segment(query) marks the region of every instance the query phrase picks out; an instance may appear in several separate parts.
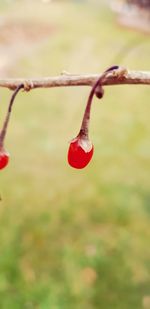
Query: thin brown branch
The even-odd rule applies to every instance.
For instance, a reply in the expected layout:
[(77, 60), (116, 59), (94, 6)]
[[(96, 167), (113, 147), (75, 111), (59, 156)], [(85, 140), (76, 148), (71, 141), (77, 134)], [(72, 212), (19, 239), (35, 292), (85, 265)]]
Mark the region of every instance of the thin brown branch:
[[(23, 78), (11, 79), (0, 79), (0, 87), (3, 87), (8, 88), (12, 90), (15, 90), (20, 84), (24, 84), (25, 91), (26, 90), (28, 90), (36, 88), (48, 88), (52, 87), (75, 86), (92, 86), (95, 82), (101, 75), (102, 74), (95, 74), (75, 75), (69, 74), (65, 72), (59, 76), (54, 77), (34, 78), (27, 79)], [(108, 75), (103, 82), (103, 85), (109, 85), (132, 84), (137, 84), (150, 85), (150, 71), (126, 71), (125, 75), (121, 76), (117, 75), (114, 75), (111, 71)]]

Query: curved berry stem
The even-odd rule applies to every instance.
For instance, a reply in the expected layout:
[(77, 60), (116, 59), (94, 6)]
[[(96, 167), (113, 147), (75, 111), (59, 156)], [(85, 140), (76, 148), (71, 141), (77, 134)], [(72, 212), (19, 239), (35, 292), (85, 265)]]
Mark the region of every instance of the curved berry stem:
[[(100, 77), (95, 83), (92, 88), (89, 95), (87, 102), (87, 103), (84, 114), (79, 135), (85, 138), (86, 139), (88, 139), (89, 124), (90, 116), (91, 106), (94, 94), (95, 94), (96, 89), (98, 86), (102, 88), (102, 83), (105, 78), (109, 73), (111, 71), (115, 70), (119, 68), (119, 66), (115, 65), (110, 67), (100, 76)], [(103, 92), (102, 90), (102, 94), (101, 98), (103, 96)]]
[(70, 166), (77, 169), (81, 169), (87, 166), (91, 160), (94, 151), (94, 147), (90, 140), (88, 135), (89, 131), (89, 127), (90, 113), (93, 96), (96, 95), (99, 99), (103, 97), (104, 91), (102, 87), (105, 78), (110, 71), (115, 70), (119, 68), (118, 66), (112, 66), (105, 71), (94, 84), (90, 92), (87, 102), (81, 126), (79, 133), (76, 138), (73, 139), (70, 143), (69, 149), (68, 152), (68, 162)]
[(2, 129), (0, 133), (0, 148), (4, 147), (3, 146), (4, 141), (6, 134), (9, 121), (12, 108), (15, 98), (17, 94), (20, 90), (22, 88), (24, 88), (24, 84), (20, 84), (16, 89), (11, 97), (10, 102), (8, 108), (8, 109), (4, 123)]

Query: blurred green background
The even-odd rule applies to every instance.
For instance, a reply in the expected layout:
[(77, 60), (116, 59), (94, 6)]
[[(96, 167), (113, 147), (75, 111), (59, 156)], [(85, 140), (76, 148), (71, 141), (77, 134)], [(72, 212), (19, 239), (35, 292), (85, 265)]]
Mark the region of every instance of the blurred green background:
[[(20, 92), (15, 103), (5, 146), (11, 155), (10, 165), (0, 174), (0, 308), (9, 309), (31, 308), (48, 309), (91, 309), (96, 308), (113, 309), (133, 309), (150, 308), (150, 194), (149, 187), (150, 161), (149, 157), (150, 153), (149, 141), (150, 129), (149, 115), (150, 109), (149, 100), (150, 90), (148, 86), (124, 86), (105, 87), (105, 99), (101, 103), (96, 97), (93, 102), (90, 129), (90, 136), (95, 148), (94, 156), (90, 165), (84, 170), (74, 170), (69, 167), (66, 159), (69, 140), (78, 133), (86, 101), (89, 91), (89, 87), (78, 87), (34, 90), (28, 93)], [(54, 1), (50, 3), (29, 0), (31, 1), (0, 1), (0, 65), (2, 77), (32, 77), (58, 75), (63, 69), (72, 73), (99, 73), (111, 64), (119, 64), (134, 70), (149, 70), (150, 43), (148, 35), (122, 27), (117, 22), (116, 17), (102, 1)], [(9, 90), (0, 88), (1, 125), (5, 114), (10, 94)]]

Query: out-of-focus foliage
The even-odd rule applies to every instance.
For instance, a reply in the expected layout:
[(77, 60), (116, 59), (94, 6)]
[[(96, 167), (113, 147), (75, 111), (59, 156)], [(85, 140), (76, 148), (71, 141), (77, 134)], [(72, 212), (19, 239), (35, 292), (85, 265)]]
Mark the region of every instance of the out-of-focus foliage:
[(150, 1), (148, 0), (125, 0), (126, 3), (131, 5), (135, 5), (139, 7), (140, 8), (150, 9)]

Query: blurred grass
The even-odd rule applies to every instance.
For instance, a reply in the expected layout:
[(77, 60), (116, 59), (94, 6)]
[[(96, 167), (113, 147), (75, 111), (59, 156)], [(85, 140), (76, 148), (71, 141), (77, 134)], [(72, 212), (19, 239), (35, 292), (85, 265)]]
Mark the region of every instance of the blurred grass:
[[(29, 93), (20, 93), (17, 98), (9, 129), (6, 146), (11, 153), (11, 160), (8, 168), (1, 172), (0, 235), (0, 308), (38, 308), (42, 309), (53, 308), (88, 308), (141, 309), (150, 295), (150, 251), (149, 246), (150, 232), (149, 228), (150, 210), (149, 176), (150, 166), (149, 156), (150, 152), (149, 141), (150, 128), (149, 119), (149, 88), (145, 86), (120, 86), (106, 88), (104, 102), (100, 104), (96, 98), (92, 107), (91, 128), (91, 138), (95, 146), (95, 154), (92, 162), (85, 170), (77, 171), (67, 166), (66, 159), (68, 141), (78, 133), (85, 102), (89, 91), (86, 87), (37, 90)], [(100, 72), (112, 63), (123, 60), (121, 64), (131, 69), (149, 69), (149, 61), (150, 43), (145, 35), (119, 27), (114, 16), (105, 6), (81, 3), (55, 2), (48, 6), (36, 1), (32, 1), (32, 10), (30, 1), (15, 1), (4, 5), (1, 12), (14, 20), (26, 20), (34, 22), (51, 24), (55, 29), (46, 42), (28, 55), (21, 58), (12, 70), (12, 76), (36, 76), (57, 75), (64, 69), (73, 73)], [(10, 95), (9, 91), (1, 89), (1, 122)], [(129, 42), (140, 42), (123, 56), (124, 47), (129, 46)]]

